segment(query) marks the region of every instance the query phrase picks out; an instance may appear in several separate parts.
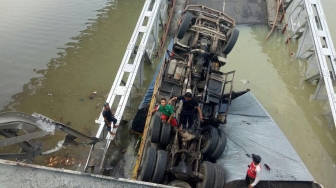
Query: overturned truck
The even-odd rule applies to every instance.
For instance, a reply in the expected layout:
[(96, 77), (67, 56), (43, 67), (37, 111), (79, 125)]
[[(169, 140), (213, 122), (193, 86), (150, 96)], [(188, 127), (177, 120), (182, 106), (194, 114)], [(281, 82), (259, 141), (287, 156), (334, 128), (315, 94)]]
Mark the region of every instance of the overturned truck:
[[(154, 94), (156, 99), (167, 98), (182, 95), (187, 92), (191, 92), (193, 96), (198, 102), (201, 108), (204, 118), (202, 122), (196, 112), (191, 132), (185, 132), (173, 127), (166, 122), (162, 122), (160, 118), (161, 114), (158, 112), (151, 117), (150, 124), (150, 130), (147, 135), (150, 141), (146, 143), (144, 152), (138, 177), (139, 180), (166, 184), (175, 186), (182, 185), (196, 187), (223, 187), (225, 182), (225, 172), (222, 166), (213, 162), (222, 154), (226, 146), (227, 139), (225, 133), (219, 127), (223, 125), (227, 122), (227, 113), (231, 100), (234, 75), (235, 71), (224, 73), (219, 69), (227, 63), (226, 56), (233, 48), (238, 38), (239, 32), (235, 27), (235, 23), (233, 19), (221, 12), (202, 6), (193, 5), (187, 7), (173, 42), (172, 51), (168, 50), (169, 57), (164, 63), (161, 68), (158, 92)], [(179, 119), (182, 107), (182, 103), (176, 103), (172, 104), (176, 111), (176, 118)]]
[[(227, 56), (233, 48), (239, 36), (239, 32), (235, 27), (235, 21), (224, 13), (201, 5), (190, 5), (183, 11), (183, 16), (171, 46), (167, 51), (167, 55), (161, 66), (156, 79), (157, 90), (154, 89), (152, 100), (158, 104), (161, 98), (167, 99), (177, 96), (183, 95), (187, 92), (191, 92), (194, 98), (198, 101), (204, 118), (202, 122), (195, 111), (192, 131), (185, 132), (161, 120), (161, 114), (157, 112), (147, 118), (148, 126), (146, 126), (133, 177), (138, 180), (180, 187), (246, 187), (244, 182), (247, 166), (251, 161), (250, 154), (257, 153), (261, 155), (264, 161), (269, 161), (270, 168), (262, 171), (261, 181), (257, 186), (262, 187), (277, 186), (284, 187), (323, 187), (316, 183), (305, 166), (281, 131), (272, 119), (249, 90), (233, 92), (233, 83), (235, 71), (224, 72), (222, 67), (228, 62)], [(176, 110), (176, 119), (180, 118), (182, 101), (171, 104)], [(274, 145), (283, 149), (283, 153), (274, 150)], [(249, 142), (255, 142), (261, 144), (255, 146)], [(276, 170), (271, 170), (274, 166), (278, 166)]]

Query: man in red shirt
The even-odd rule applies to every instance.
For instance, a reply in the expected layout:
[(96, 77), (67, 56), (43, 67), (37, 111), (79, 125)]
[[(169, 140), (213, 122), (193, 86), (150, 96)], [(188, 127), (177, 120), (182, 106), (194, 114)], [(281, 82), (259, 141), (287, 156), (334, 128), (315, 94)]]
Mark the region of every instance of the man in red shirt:
[(260, 179), (261, 167), (260, 163), (261, 161), (261, 157), (258, 155), (252, 154), (252, 158), (253, 160), (248, 166), (248, 168), (245, 180), (246, 184), (248, 187), (249, 188), (255, 187), (257, 183), (258, 183)]

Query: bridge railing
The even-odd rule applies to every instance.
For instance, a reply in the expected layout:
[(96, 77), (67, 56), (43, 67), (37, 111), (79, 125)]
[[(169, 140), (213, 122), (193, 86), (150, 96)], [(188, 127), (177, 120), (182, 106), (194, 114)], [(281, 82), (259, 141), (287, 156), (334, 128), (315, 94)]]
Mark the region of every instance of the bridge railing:
[[(143, 61), (150, 61), (153, 53), (158, 46), (159, 39), (158, 41), (160, 27), (158, 26), (164, 22), (167, 10), (167, 0), (146, 0), (131, 38), (123, 58), (108, 96), (106, 100), (110, 105), (111, 107), (116, 108), (115, 113), (115, 117), (118, 121), (117, 124), (119, 124), (122, 118), (125, 108), (129, 102), (130, 98), (130, 95), (136, 76), (139, 81), (140, 85), (142, 85), (143, 77)], [(91, 148), (85, 167), (85, 171), (89, 167), (96, 166), (89, 161), (99, 161), (99, 172), (103, 171), (104, 160), (110, 144), (115, 137), (107, 133), (105, 141), (97, 144)], [(103, 134), (105, 127), (104, 119), (101, 114), (96, 122), (100, 125), (96, 135), (97, 138), (101, 138), (105, 136)], [(116, 132), (116, 129), (111, 132)]]
[(286, 10), (288, 29), (291, 33), (288, 39), (295, 39), (299, 41), (296, 56), (298, 58), (307, 60), (306, 81), (312, 82), (317, 81), (318, 82), (316, 90), (312, 97), (314, 100), (327, 100), (330, 107), (330, 112), (323, 114), (329, 118), (329, 126), (332, 127), (332, 124), (336, 125), (336, 96), (333, 84), (335, 83), (336, 77), (335, 72), (336, 66), (335, 51), (327, 23), (327, 21), (321, 5), (320, 0), (286, 0), (285, 3), (287, 5)]

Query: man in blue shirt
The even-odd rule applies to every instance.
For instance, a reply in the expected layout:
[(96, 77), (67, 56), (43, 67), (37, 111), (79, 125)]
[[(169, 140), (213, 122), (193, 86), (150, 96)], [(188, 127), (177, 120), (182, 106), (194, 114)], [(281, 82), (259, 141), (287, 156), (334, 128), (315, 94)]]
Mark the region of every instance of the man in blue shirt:
[(202, 112), (199, 106), (197, 101), (193, 98), (191, 93), (189, 92), (187, 92), (184, 96), (182, 95), (178, 97), (174, 97), (171, 99), (170, 100), (168, 104), (169, 104), (173, 101), (177, 100), (181, 100), (183, 101), (183, 105), (181, 113), (181, 122), (183, 130), (184, 132), (187, 127), (187, 123), (188, 121), (188, 126), (189, 132), (191, 132), (192, 124), (193, 126), (195, 108), (197, 108), (200, 120), (203, 120), (203, 117)]
[[(114, 115), (111, 110), (109, 106), (109, 104), (110, 103), (106, 102), (104, 104), (104, 109), (102, 113), (103, 117), (104, 117), (105, 125), (106, 126), (108, 131), (109, 131), (111, 135), (115, 135), (116, 134), (112, 132), (113, 129), (118, 127), (118, 125), (116, 125), (117, 121), (117, 120), (114, 116)], [(111, 123), (113, 123), (113, 126), (111, 126)]]

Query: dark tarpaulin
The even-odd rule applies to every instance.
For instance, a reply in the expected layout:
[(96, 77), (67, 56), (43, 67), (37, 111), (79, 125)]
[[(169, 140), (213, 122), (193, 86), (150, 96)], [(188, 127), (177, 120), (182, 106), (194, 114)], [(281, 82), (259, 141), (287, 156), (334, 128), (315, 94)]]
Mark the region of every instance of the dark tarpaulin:
[[(158, 74), (165, 59), (169, 57), (169, 55), (167, 52), (166, 54), (162, 59), (159, 64), (153, 77), (150, 85), (140, 105), (139, 104), (139, 109), (136, 114), (132, 123), (132, 130), (138, 133), (143, 133), (144, 128), (148, 111), (149, 106), (154, 90), (156, 78)], [(173, 38), (172, 38), (168, 46), (168, 50), (170, 50), (171, 52), (173, 45)]]
[[(230, 106), (228, 116), (228, 120), (226, 125), (221, 128), (227, 133), (227, 146), (222, 156), (216, 162), (224, 166), (226, 174), (226, 182), (228, 183), (237, 180), (244, 179), (247, 171), (247, 165), (253, 160), (245, 154), (257, 154), (261, 156), (262, 171), (260, 177), (262, 181), (306, 181), (313, 182), (314, 179), (294, 149), (278, 126), (250, 91), (247, 93), (233, 100)], [(267, 164), (272, 170), (268, 171), (263, 164)]]
[[(169, 55), (167, 52), (166, 54), (162, 59), (156, 70), (156, 71), (153, 77), (150, 85), (140, 105), (139, 104), (139, 109), (140, 109), (150, 104), (150, 103), (154, 90), (156, 78), (165, 59), (169, 57)], [(173, 38), (172, 38), (168, 46), (168, 50), (170, 50), (171, 52), (173, 45)]]

